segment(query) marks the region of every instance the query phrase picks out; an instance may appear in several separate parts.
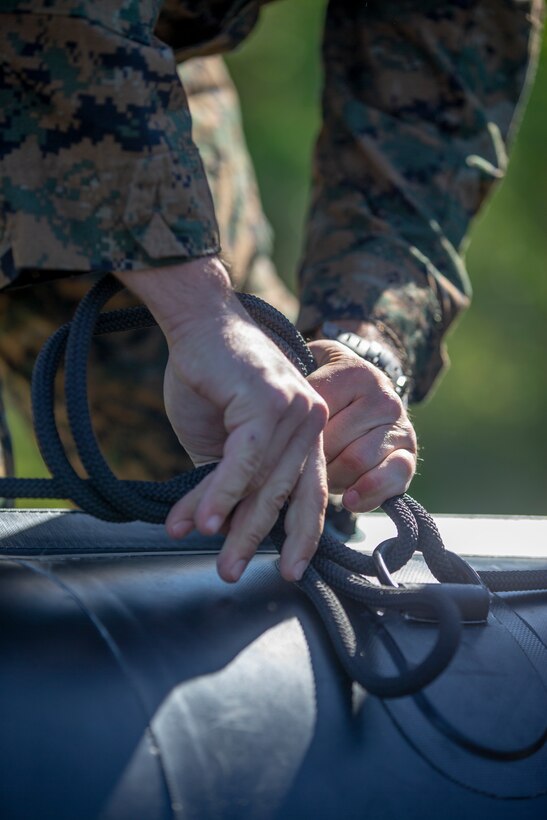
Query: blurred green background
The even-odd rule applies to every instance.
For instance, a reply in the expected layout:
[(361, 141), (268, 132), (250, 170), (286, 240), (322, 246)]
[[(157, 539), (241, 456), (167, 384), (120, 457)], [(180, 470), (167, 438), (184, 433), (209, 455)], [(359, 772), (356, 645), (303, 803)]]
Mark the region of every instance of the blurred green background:
[[(411, 492), (432, 511), (516, 514), (547, 514), (547, 235), (547, 37), (544, 46), (536, 82), (512, 153), (509, 173), (473, 230), (467, 260), (474, 291), (473, 305), (450, 337), (448, 346), (452, 365), (429, 402), (413, 411), (421, 448), (420, 469)], [(256, 34), (227, 62), (241, 94), (246, 135), (255, 163), (265, 208), (276, 234), (275, 260), (281, 273), (292, 283), (297, 264), (308, 193), (311, 148), (319, 123), (318, 97), (320, 89), (319, 47), (321, 36), (323, 3), (313, 0), (272, 4), (266, 8)]]
[[(547, 347), (547, 43), (546, 39), (535, 86), (513, 151), (508, 175), (473, 231), (467, 259), (474, 290), (474, 303), (448, 341), (452, 366), (427, 404), (413, 411), (421, 447), (420, 470), (411, 492), (432, 511), (515, 514), (547, 514), (547, 369), (544, 358)], [(319, 56), (324, 0), (295, 0), (267, 7), (253, 36), (227, 61), (241, 94), (245, 127), (266, 210), (276, 233), (275, 260), (284, 278), (293, 283), (299, 255), (308, 190), (312, 144), (319, 125), (319, 99), (321, 76)], [(16, 428), (16, 452), (19, 474), (45, 474), (38, 466), (31, 439), (17, 419), (11, 419)]]

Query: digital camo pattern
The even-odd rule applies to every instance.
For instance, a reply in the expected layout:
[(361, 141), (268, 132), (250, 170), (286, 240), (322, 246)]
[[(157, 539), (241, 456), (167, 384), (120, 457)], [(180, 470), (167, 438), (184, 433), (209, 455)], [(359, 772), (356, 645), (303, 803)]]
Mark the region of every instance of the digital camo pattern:
[(0, 15), (0, 192), (2, 220), (0, 227), (0, 269), (5, 281), (23, 269), (63, 271), (105, 271), (148, 267), (215, 252), (220, 248), (212, 202), (199, 154), (191, 138), (191, 119), (171, 48), (149, 35), (149, 42), (129, 38), (126, 34), (77, 16), (21, 13)]
[(443, 365), (442, 337), (453, 320), (469, 302), (470, 287), (462, 256), (468, 226), (495, 183), (504, 177), (512, 122), (529, 66), (537, 52), (541, 0), (370, 0), (366, 3), (349, 0), (330, 0), (323, 53), (326, 75), (324, 98), (324, 124), (316, 152), (313, 193), (301, 279), (301, 328), (314, 327), (325, 317), (367, 319), (384, 323), (398, 340), (398, 348), (414, 380), (412, 401), (423, 399)]
[[(504, 175), (511, 122), (537, 45), (542, 0), (461, 0), (449, 3), (430, 0), (330, 0), (325, 31), (324, 124), (317, 148), (307, 242), (301, 274), (301, 329), (311, 329), (328, 317), (373, 320), (400, 353), (414, 377), (414, 401), (426, 394), (442, 364), (442, 338), (451, 321), (469, 301), (470, 289), (461, 254), (467, 226), (493, 185)], [(0, 160), (2, 164), (0, 230), (0, 278), (5, 282), (24, 268), (34, 269), (38, 280), (47, 269), (83, 272), (145, 267), (212, 252), (218, 247), (217, 227), (199, 156), (192, 141), (186, 98), (176, 77), (172, 46), (178, 60), (227, 50), (238, 44), (255, 25), (262, 2), (165, 0), (153, 38), (152, 27), (160, 2), (120, 0), (2, 0), (0, 32)], [(241, 135), (236, 97), (219, 59), (184, 64), (181, 75), (193, 101), (194, 131), (213, 191), (223, 248), (237, 285), (260, 290), (271, 301), (290, 304), (268, 261), (269, 236)], [(105, 447), (127, 476), (162, 478), (179, 468), (172, 434), (164, 426), (161, 393), (162, 340), (107, 341), (100, 374), (97, 425)], [(88, 283), (77, 279), (57, 281), (25, 295), (2, 295), (0, 353), (11, 393), (24, 401), (33, 354), (57, 322), (64, 321)], [(134, 436), (136, 452), (119, 452), (120, 430), (125, 423), (124, 399), (132, 429), (147, 430), (158, 423), (166, 434)], [(152, 374), (155, 379), (135, 386), (134, 373)]]
[[(193, 123), (193, 137), (201, 152), (215, 203), (225, 259), (236, 287), (258, 293), (292, 318), (296, 318), (297, 302), (277, 277), (269, 259), (271, 232), (261, 208), (253, 171), (241, 130), (239, 107), (235, 90), (220, 56), (181, 63), (179, 70), (187, 91)], [(167, 355), (163, 335), (155, 329), (97, 338), (94, 342), (90, 384), (90, 398), (95, 429), (103, 451), (115, 470), (124, 478), (163, 480), (191, 466), (166, 419), (163, 403), (163, 374)], [(85, 274), (81, 276), (58, 279), (31, 287), (0, 292), (0, 380), (12, 404), (30, 425), (30, 403), (29, 388), (33, 363), (44, 341), (62, 324), (70, 320), (80, 300), (97, 276)], [(3, 408), (0, 403), (0, 468), (10, 472), (9, 439)], [(78, 463), (66, 417), (61, 413), (59, 419), (61, 437), (74, 464)], [(134, 303), (128, 292), (117, 296), (113, 306), (128, 306)]]

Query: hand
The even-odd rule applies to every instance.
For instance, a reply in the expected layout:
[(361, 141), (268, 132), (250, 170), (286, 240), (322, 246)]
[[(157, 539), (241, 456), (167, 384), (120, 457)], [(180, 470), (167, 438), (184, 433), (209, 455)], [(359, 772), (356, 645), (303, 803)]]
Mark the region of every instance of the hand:
[(356, 512), (365, 512), (376, 508), (388, 498), (406, 491), (416, 470), (417, 450), (416, 436), (403, 404), (395, 392), (391, 382), (380, 370), (337, 342), (322, 340), (309, 343), (319, 367), (307, 380), (326, 402), (329, 408), (329, 419), (324, 434), (324, 448), (327, 464), (328, 485), (331, 492), (343, 494), (342, 502), (347, 509)]
[(233, 293), (225, 270), (217, 259), (196, 260), (178, 267), (119, 274), (120, 278), (148, 305), (166, 336), (170, 357), (165, 376), (165, 407), (176, 434), (196, 465), (219, 460), (219, 466), (203, 482), (174, 505), (165, 523), (171, 536), (181, 538), (195, 527), (204, 534), (214, 534), (224, 527), (227, 536), (217, 564), (222, 579), (235, 582), (273, 525), (284, 502), (290, 500), (285, 525), (287, 536), (281, 553), (281, 573), (289, 580), (299, 580), (315, 551), (322, 529), (327, 496), (326, 473), (321, 436), (328, 414), (325, 402), (248, 316)]

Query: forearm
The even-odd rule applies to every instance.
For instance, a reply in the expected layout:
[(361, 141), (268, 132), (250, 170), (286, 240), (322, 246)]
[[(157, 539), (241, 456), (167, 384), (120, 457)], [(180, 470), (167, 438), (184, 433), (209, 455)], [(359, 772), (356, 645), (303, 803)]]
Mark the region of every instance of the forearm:
[(169, 347), (176, 345), (185, 334), (198, 332), (200, 323), (205, 319), (220, 322), (237, 304), (227, 271), (216, 256), (192, 260), (183, 264), (139, 271), (124, 271), (116, 274), (120, 281), (141, 299), (151, 312), (165, 336)]

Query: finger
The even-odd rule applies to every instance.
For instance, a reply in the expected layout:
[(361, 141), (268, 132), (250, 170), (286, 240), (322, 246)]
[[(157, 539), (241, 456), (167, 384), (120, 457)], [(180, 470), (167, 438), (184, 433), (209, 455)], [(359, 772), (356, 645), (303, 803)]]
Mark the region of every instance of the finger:
[[(319, 417), (315, 417), (316, 411), (312, 410), (317, 398), (310, 390), (309, 395), (299, 394), (294, 397), (280, 421), (276, 424), (272, 438), (264, 453), (262, 462), (254, 480), (252, 489), (258, 489), (265, 481), (267, 477), (271, 474), (290, 443), (299, 427), (306, 421), (309, 426), (309, 432), (313, 434), (313, 429), (319, 434), (323, 426)], [(325, 407), (325, 424), (327, 412)]]
[[(279, 419), (279, 408), (270, 408), (268, 425), (264, 424), (263, 419), (266, 413), (262, 413), (261, 425), (267, 428), (261, 434), (256, 421), (242, 426), (229, 435), (225, 445), (223, 459), (215, 471), (213, 479), (196, 512), (196, 522), (201, 532), (208, 533), (217, 532), (224, 520), (252, 490), (266, 484), (271, 473), (285, 456), (289, 443), (296, 441), (310, 448), (315, 437), (319, 435), (327, 421), (327, 409), (323, 402), (318, 398), (303, 402), (294, 401), (286, 409), (286, 418)], [(306, 456), (307, 452), (302, 455), (300, 465)]]
[[(203, 534), (213, 534), (219, 530), (231, 510), (248, 491), (248, 487), (259, 468), (263, 453), (272, 450), (268, 437), (275, 433), (275, 406), (263, 410), (259, 407), (245, 407), (245, 402), (240, 402), (238, 410), (241, 415), (252, 413), (252, 417), (246, 424), (242, 423), (228, 436), (224, 428), (225, 419), (221, 416), (216, 428), (223, 430), (215, 446), (221, 444), (217, 459), (221, 462), (212, 476), (174, 506), (168, 518), (169, 526), (173, 527), (178, 522), (177, 531), (187, 529), (183, 524), (192, 520)], [(207, 428), (208, 416), (204, 413), (205, 428), (196, 435), (195, 426), (192, 430), (192, 441), (190, 445), (180, 436), (195, 461), (200, 462), (200, 449), (211, 454), (211, 435), (215, 435), (215, 424), (211, 425), (211, 430)], [(218, 501), (217, 509), (206, 509), (214, 505)], [(227, 420), (236, 424), (236, 419)]]
[(390, 497), (404, 493), (407, 489), (414, 474), (416, 465), (416, 457), (406, 449), (394, 451), (381, 463), (368, 472), (344, 492), (342, 502), (346, 508), (354, 512), (366, 512), (374, 509), (379, 506)]
[(214, 474), (210, 473), (198, 485), (177, 502), (172, 507), (166, 519), (165, 524), (168, 534), (172, 538), (178, 539), (183, 538), (196, 528), (195, 517), (196, 510), (212, 480)]
[(285, 520), (286, 539), (282, 548), (280, 564), (280, 572), (287, 581), (297, 581), (301, 579), (317, 549), (324, 526), (325, 513), (328, 497), (325, 463), (322, 443), (320, 441), (317, 447), (311, 452), (301, 477), (291, 497), (290, 505)]
[(408, 428), (384, 424), (358, 437), (345, 447), (335, 459), (327, 465), (330, 492), (342, 492), (357, 481), (362, 476), (380, 464), (393, 452), (405, 449), (414, 454), (416, 450), (416, 440), (412, 428)]
[(262, 418), (260, 423), (255, 419), (242, 425), (231, 433), (226, 439), (222, 458), (203, 494), (195, 511), (196, 527), (204, 534), (216, 534), (227, 517), (247, 494), (261, 466), (262, 454), (270, 442), (273, 431), (271, 420)]
[(349, 444), (378, 427), (386, 425), (397, 426), (403, 426), (406, 419), (402, 405), (397, 395), (391, 390), (384, 392), (377, 389), (363, 395), (338, 413), (331, 415), (328, 426), (325, 432), (325, 451), (327, 463), (331, 463)]
[[(235, 512), (231, 520), (229, 533), (218, 559), (218, 572), (225, 581), (237, 581), (259, 545), (270, 531), (284, 503), (304, 478), (304, 487), (308, 487), (308, 473), (317, 471), (316, 461), (319, 435), (310, 425), (305, 424), (297, 431), (276, 468), (263, 486), (244, 500)], [(310, 508), (305, 514), (305, 518), (316, 517), (315, 502), (309, 497)], [(315, 454), (308, 467), (307, 461), (311, 453)], [(311, 491), (307, 491), (305, 498), (312, 495)], [(323, 467), (323, 481), (326, 482)], [(305, 531), (310, 528), (306, 523)]]

